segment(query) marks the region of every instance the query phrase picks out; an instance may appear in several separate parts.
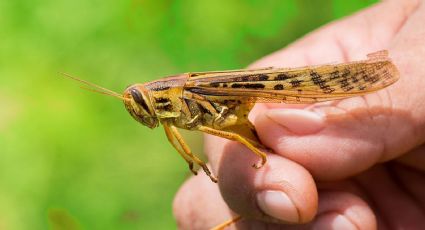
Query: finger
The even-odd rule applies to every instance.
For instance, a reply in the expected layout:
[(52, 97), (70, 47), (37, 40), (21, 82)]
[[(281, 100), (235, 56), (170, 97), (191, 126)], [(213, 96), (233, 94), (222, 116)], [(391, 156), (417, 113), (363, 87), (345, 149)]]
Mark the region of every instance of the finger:
[[(322, 106), (318, 108), (314, 106), (303, 110), (289, 109), (280, 109), (266, 110), (263, 114), (259, 114), (256, 118), (255, 123), (256, 128), (262, 143), (271, 148), (276, 153), (299, 163), (308, 169), (317, 179), (324, 180), (339, 180), (355, 174), (364, 170), (381, 160), (384, 154), (385, 146), (385, 142), (381, 139), (386, 127), (387, 121), (371, 117), (364, 110), (353, 114), (349, 112), (339, 104), (339, 108), (332, 105), (328, 107)], [(358, 99), (346, 100), (346, 103), (359, 103), (358, 107), (363, 106), (362, 98)]]
[(404, 228), (415, 228), (418, 226), (424, 226), (425, 222), (423, 216), (423, 212), (425, 205), (425, 179), (423, 176), (423, 169), (416, 168), (417, 164), (410, 164), (411, 160), (415, 156), (422, 157), (415, 154), (419, 153), (414, 151), (408, 161), (401, 164), (395, 161), (375, 166), (367, 171), (347, 181), (335, 183), (321, 183), (318, 185), (320, 189), (344, 191), (354, 194), (369, 203), (376, 214), (380, 228), (385, 229), (399, 228), (399, 226), (404, 226)]
[[(419, 206), (423, 210), (425, 207), (425, 182), (424, 171), (420, 169), (420, 170), (403, 165), (394, 164), (393, 171), (397, 177), (394, 178), (398, 179), (398, 184), (402, 186), (403, 190), (410, 196), (412, 200), (414, 200), (415, 205)], [(421, 219), (424, 220), (424, 218)]]
[(410, 152), (397, 159), (397, 162), (412, 168), (420, 171), (425, 172), (425, 144), (423, 144)]
[[(419, 26), (418, 21), (422, 22), (425, 18), (425, 7), (421, 5), (401, 30), (404, 32), (403, 36), (399, 35), (395, 44), (390, 46), (390, 52), (399, 68), (401, 75), (401, 80), (387, 90), (382, 90), (374, 94), (344, 100), (336, 102), (316, 104), (300, 110), (289, 110), (287, 106), (272, 106), (273, 110), (264, 112), (257, 109), (255, 125), (263, 143), (278, 153), (303, 165), (317, 178), (323, 180), (332, 180), (344, 178), (362, 171), (379, 162), (390, 160), (408, 151), (424, 141), (425, 133), (425, 106), (418, 102), (425, 100), (425, 92), (414, 90), (425, 87), (425, 81), (421, 80), (425, 72), (422, 66), (422, 57), (425, 57), (425, 50), (409, 47), (409, 43), (402, 41), (415, 38), (415, 47), (425, 47), (425, 39), (418, 35), (425, 34), (425, 28)], [(402, 55), (409, 52), (410, 56)]]
[[(388, 165), (386, 166), (380, 165), (356, 177), (357, 182), (365, 191), (368, 195), (369, 199), (373, 200), (374, 208), (381, 216), (383, 221), (382, 224), (386, 226), (389, 229), (396, 229), (402, 226), (407, 229), (413, 229), (424, 224), (423, 211), (423, 207), (421, 207), (420, 202), (416, 199), (415, 195), (424, 196), (420, 192), (424, 190), (423, 186), (414, 185), (412, 181), (404, 180), (407, 175), (406, 170), (394, 165)], [(424, 181), (423, 178), (419, 180), (415, 180), (415, 183), (419, 184)], [(416, 178), (412, 177), (411, 179), (418, 179), (417, 175)]]
[(360, 198), (352, 194), (343, 192), (339, 192), (321, 191), (319, 194), (319, 208), (318, 213), (314, 220), (310, 223), (301, 225), (294, 225), (270, 223), (259, 222), (256, 220), (249, 219), (242, 222), (238, 225), (238, 229), (282, 229), (289, 230), (312, 229), (343, 229), (345, 230), (366, 229), (370, 230), (377, 229), (377, 223), (376, 218), (371, 208)]
[(272, 154), (268, 155), (268, 160), (266, 165), (259, 169), (255, 169), (249, 166), (258, 161), (258, 157), (246, 148), (236, 143), (228, 142), (224, 148), (224, 152), (219, 163), (220, 167), (218, 170), (219, 185), (221, 193), (228, 206), (233, 210), (245, 218), (251, 218), (270, 222), (305, 223), (311, 221), (316, 213), (317, 209), (317, 191), (313, 180), (311, 176), (304, 168), (297, 164), (284, 158)]
[(320, 200), (319, 211), (321, 214), (317, 216), (312, 225), (313, 229), (362, 229), (377, 229), (377, 225), (375, 215), (367, 204), (360, 198), (349, 193), (339, 192), (320, 192)]

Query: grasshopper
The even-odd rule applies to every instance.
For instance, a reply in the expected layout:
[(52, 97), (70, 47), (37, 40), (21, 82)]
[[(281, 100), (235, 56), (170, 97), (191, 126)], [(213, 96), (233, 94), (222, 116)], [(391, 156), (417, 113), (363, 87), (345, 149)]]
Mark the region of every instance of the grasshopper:
[(251, 166), (255, 168), (261, 168), (267, 161), (266, 154), (260, 149), (265, 147), (259, 141), (254, 125), (248, 120), (248, 115), (255, 103), (314, 103), (324, 101), (342, 99), (367, 94), (389, 86), (398, 80), (399, 76), (398, 70), (389, 58), (387, 51), (379, 51), (368, 55), (367, 60), (336, 64), (332, 64), (294, 68), (271, 68), (240, 70), (184, 73), (141, 84), (134, 84), (130, 86), (121, 94), (112, 91), (83, 80), (65, 75), (90, 87), (92, 91), (116, 97), (122, 100), (127, 110), (135, 120), (152, 129), (162, 125), (165, 131), (167, 138), (188, 165), (193, 174), (198, 174), (194, 169), (195, 164), (199, 165), (214, 183), (218, 181), (204, 162), (194, 154), (184, 140), (178, 129), (198, 131), (239, 142), (247, 147), (261, 159)]

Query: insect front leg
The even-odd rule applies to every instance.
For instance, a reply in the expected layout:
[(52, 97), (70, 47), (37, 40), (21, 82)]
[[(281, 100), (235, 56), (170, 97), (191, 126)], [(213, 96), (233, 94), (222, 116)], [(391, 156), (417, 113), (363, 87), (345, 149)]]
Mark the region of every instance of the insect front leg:
[(213, 125), (215, 126), (219, 124), (220, 123), (225, 120), (225, 116), (228, 112), (229, 111), (228, 107), (224, 106), (218, 106), (219, 113), (215, 119), (214, 118), (214, 122)]
[(200, 114), (196, 114), (198, 115), (194, 116), (191, 120), (186, 123), (187, 127), (190, 128), (190, 127), (194, 127), (198, 121), (200, 117)]
[(169, 129), (172, 135), (176, 138), (180, 145), (183, 150), (183, 152), (203, 169), (203, 170), (210, 178), (213, 182), (217, 183), (217, 178), (213, 175), (208, 167), (205, 162), (204, 162), (195, 155), (192, 152), (189, 147), (185, 142), (183, 138), (177, 129), (174, 125), (170, 125), (164, 124), (164, 128), (165, 126), (169, 127)]
[(238, 134), (226, 131), (214, 129), (209, 127), (203, 126), (199, 126), (198, 129), (200, 131), (213, 135), (236, 141), (244, 145), (252, 151), (261, 158), (261, 161), (256, 164), (251, 165), (257, 169), (262, 167), (266, 162), (267, 161), (267, 157), (265, 153), (261, 151), (252, 144), (247, 140)]
[(163, 124), (166, 135), (169, 141), (177, 151), (184, 160), (188, 163), (190, 171), (195, 175), (197, 175), (197, 171), (193, 169), (193, 163), (192, 159), (189, 158), (183, 150), (181, 150), (179, 146), (175, 143), (175, 139), (173, 134), (168, 124)]

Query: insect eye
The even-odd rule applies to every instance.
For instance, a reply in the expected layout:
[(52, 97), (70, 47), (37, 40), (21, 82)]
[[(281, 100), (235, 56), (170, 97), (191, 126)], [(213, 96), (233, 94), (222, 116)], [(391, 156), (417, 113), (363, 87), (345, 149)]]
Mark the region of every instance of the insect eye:
[(143, 109), (147, 112), (149, 112), (149, 110), (148, 106), (145, 101), (140, 91), (136, 89), (132, 89), (131, 88), (130, 93), (136, 103), (143, 107)]

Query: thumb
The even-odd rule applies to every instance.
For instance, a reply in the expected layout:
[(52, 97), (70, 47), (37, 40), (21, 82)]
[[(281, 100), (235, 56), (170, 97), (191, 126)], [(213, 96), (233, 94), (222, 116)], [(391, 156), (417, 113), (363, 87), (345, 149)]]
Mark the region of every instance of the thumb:
[[(323, 180), (332, 180), (344, 178), (362, 171), (377, 163), (393, 159), (422, 143), (425, 137), (425, 105), (422, 103), (425, 99), (425, 82), (423, 78), (425, 71), (422, 63), (425, 58), (425, 40), (423, 36), (425, 29), (421, 24), (425, 18), (425, 5), (421, 4), (394, 36), (387, 44), (391, 55), (401, 74), (401, 79), (393, 86), (370, 95), (332, 102), (311, 105), (297, 109), (293, 107), (282, 105), (263, 105), (254, 111), (256, 128), (262, 142), (276, 153), (297, 162), (307, 168), (314, 177)], [(292, 56), (296, 56), (294, 47), (291, 52)], [(350, 57), (349, 47), (345, 50)]]

